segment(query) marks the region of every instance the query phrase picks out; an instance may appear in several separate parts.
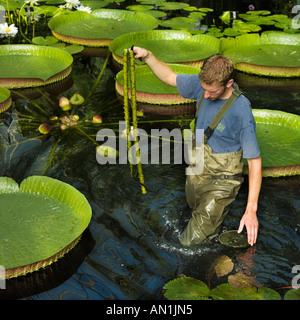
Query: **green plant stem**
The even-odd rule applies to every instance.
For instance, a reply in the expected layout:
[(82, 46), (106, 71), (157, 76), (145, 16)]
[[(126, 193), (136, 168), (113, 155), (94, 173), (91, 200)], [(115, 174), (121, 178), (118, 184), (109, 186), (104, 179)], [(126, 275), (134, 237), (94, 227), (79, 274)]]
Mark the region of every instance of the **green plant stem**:
[(18, 20), (19, 24), (19, 30), (23, 38), (29, 42), (29, 43), (33, 43), (30, 39), (26, 37), (22, 30), (21, 19), (21, 13), (27, 3), (25, 1), (24, 3), (20, 9), (19, 12), (18, 18), (19, 22)]
[(93, 86), (88, 94), (88, 95), (85, 100), (86, 101), (88, 100), (97, 86), (105, 70), (110, 57), (110, 51), (109, 51), (106, 57), (106, 59), (98, 76)]
[(50, 166), (55, 152), (58, 146), (64, 135), (64, 133), (62, 136), (58, 138), (56, 142), (52, 148), (49, 156), (47, 162), (46, 167), (43, 172), (42, 175), (45, 175), (47, 171), (48, 171)]
[[(128, 87), (128, 56), (126, 48), (123, 53), (123, 64), (124, 84), (124, 114), (126, 125), (126, 130), (127, 146), (127, 150), (129, 151), (131, 147), (131, 141), (127, 138), (129, 138), (130, 130), (130, 123), (129, 106)], [(133, 173), (133, 168), (131, 162), (130, 163), (130, 169), (132, 175)]]
[(75, 128), (75, 129), (85, 136), (92, 142), (97, 146), (99, 146), (99, 144), (93, 139), (83, 130), (77, 126), (73, 128)]

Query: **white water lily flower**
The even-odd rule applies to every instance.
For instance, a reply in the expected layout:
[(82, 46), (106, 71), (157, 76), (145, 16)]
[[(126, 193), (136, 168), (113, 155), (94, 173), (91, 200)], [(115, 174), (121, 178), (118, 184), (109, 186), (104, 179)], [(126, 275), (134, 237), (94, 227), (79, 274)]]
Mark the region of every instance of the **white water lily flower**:
[(78, 0), (65, 0), (66, 2), (65, 7), (69, 9), (70, 9), (72, 8), (80, 5), (80, 1)]
[(83, 11), (86, 12), (90, 14), (92, 11), (90, 7), (86, 6), (86, 7), (82, 5), (78, 6), (75, 8), (79, 11)]
[(38, 5), (38, 3), (36, 3), (40, 0), (25, 0), (24, 2), (30, 5), (31, 6)]
[(9, 27), (6, 22), (2, 24), (0, 24), (0, 34), (3, 38), (3, 36), (8, 36), (6, 37), (10, 36), (14, 37), (18, 32), (18, 28), (13, 24), (12, 23)]

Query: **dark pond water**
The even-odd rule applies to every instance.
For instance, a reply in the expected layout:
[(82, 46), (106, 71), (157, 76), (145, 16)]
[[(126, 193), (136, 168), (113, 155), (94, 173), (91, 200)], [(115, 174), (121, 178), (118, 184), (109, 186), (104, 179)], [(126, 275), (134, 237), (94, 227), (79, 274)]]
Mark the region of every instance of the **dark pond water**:
[[(14, 102), (11, 111), (16, 121), (10, 136), (11, 143), (7, 142), (5, 130), (1, 124), (1, 156), (0, 175), (7, 175), (20, 182), (28, 176), (45, 174), (71, 184), (86, 196), (93, 209), (92, 220), (80, 243), (63, 258), (51, 266), (30, 275), (7, 281), (7, 289), (1, 298), (13, 297), (38, 300), (75, 299), (85, 300), (136, 299), (161, 299), (163, 285), (180, 274), (194, 277), (208, 283), (209, 271), (214, 261), (224, 253), (235, 262), (235, 271), (241, 270), (260, 284), (274, 289), (289, 286), (294, 276), (291, 272), (293, 266), (300, 264), (300, 218), (299, 177), (264, 179), (259, 204), (258, 214), (260, 225), (257, 246), (242, 250), (225, 248), (218, 243), (185, 248), (179, 244), (178, 238), (189, 218), (190, 211), (185, 200), (184, 186), (185, 182), (185, 165), (166, 165), (142, 165), (147, 193), (143, 194), (137, 177), (132, 177), (129, 165), (99, 165), (96, 159), (95, 136), (100, 128), (118, 129), (118, 121), (123, 119), (123, 105), (116, 95), (114, 85), (115, 70), (110, 63), (93, 93), (83, 106), (78, 106), (75, 111), (80, 117), (80, 130), (74, 129), (61, 133), (58, 129), (54, 130), (49, 138), (40, 139), (37, 127), (49, 117), (43, 114), (37, 106), (41, 106), (49, 115), (58, 113), (57, 100), (62, 95), (70, 98), (75, 92), (87, 97), (105, 61), (105, 57), (92, 57), (76, 56), (74, 63), (72, 77), (54, 87), (46, 87), (42, 95), (31, 100), (22, 98)], [(267, 79), (265, 84), (259, 84), (257, 77), (247, 82), (239, 75), (240, 85), (253, 104), (253, 108), (268, 108), (300, 114), (299, 80), (292, 84), (272, 83)], [(139, 127), (149, 132), (150, 128), (186, 128), (193, 115), (162, 116), (145, 113), (144, 117), (139, 118)], [(245, 181), (239, 195), (233, 205), (222, 229), (236, 229), (246, 206), (247, 196), (247, 181)], [(101, 114), (103, 118), (102, 128), (93, 126), (90, 121), (94, 114)], [(213, 279), (212, 287), (218, 283), (228, 281), (225, 277), (221, 279)], [(51, 161), (47, 159), (55, 151)]]

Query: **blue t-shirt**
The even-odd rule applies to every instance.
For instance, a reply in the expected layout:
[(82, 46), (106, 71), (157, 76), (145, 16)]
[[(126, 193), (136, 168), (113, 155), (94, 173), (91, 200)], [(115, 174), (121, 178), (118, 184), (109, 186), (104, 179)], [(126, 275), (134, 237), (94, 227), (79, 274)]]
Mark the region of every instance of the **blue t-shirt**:
[[(255, 129), (255, 123), (250, 102), (244, 95), (240, 95), (231, 106), (219, 123), (211, 136), (207, 141), (207, 143), (212, 149), (213, 153), (222, 153), (233, 152), (243, 150), (243, 157), (247, 159), (257, 158), (260, 154), (260, 150), (257, 141)], [(182, 96), (193, 100), (197, 100), (197, 104), (204, 90), (199, 79), (198, 74), (192, 75), (182, 74), (178, 74), (177, 79), (177, 87), (179, 92)], [(197, 118), (196, 127), (198, 129), (206, 129), (216, 114), (223, 105), (226, 100), (224, 99), (218, 99), (214, 101), (204, 98)]]

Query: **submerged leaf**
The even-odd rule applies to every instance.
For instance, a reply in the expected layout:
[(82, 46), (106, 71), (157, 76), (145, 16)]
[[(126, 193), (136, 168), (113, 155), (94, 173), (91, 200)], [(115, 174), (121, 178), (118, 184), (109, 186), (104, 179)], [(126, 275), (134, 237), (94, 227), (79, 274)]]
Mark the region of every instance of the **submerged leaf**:
[(178, 278), (171, 281), (165, 284), (164, 289), (166, 290), (164, 294), (165, 297), (170, 300), (209, 300), (210, 291), (206, 284), (199, 280), (189, 277), (181, 277), (183, 278)]
[(231, 259), (227, 256), (226, 255), (222, 255), (217, 261), (216, 265), (214, 266), (214, 270), (217, 276), (220, 277), (229, 274), (232, 270), (234, 266), (234, 264)]
[(235, 288), (238, 289), (250, 287), (256, 287), (258, 286), (254, 283), (254, 279), (251, 277), (244, 275), (246, 274), (241, 273), (237, 273), (229, 276), (228, 279), (229, 284)]

